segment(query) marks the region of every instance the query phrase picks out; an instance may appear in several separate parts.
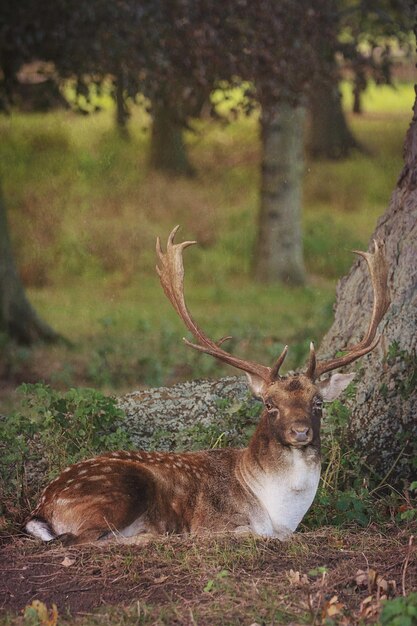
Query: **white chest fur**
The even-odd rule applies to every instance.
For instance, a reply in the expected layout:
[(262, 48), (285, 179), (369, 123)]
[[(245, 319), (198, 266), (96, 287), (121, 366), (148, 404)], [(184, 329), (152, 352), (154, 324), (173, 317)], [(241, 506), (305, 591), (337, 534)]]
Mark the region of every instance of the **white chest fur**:
[(320, 474), (320, 462), (313, 456), (306, 455), (305, 450), (290, 448), (284, 455), (282, 467), (275, 473), (260, 473), (253, 477), (249, 486), (259, 502), (259, 507), (254, 510), (250, 520), (253, 530), (259, 534), (284, 538), (293, 532), (297, 527), (313, 502), (319, 482)]

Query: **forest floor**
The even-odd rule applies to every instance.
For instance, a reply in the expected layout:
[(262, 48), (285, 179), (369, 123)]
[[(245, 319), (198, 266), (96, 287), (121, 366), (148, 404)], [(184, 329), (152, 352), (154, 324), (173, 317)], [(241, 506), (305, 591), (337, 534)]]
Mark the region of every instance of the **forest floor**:
[(0, 548), (0, 625), (10, 625), (103, 624), (211, 625), (216, 624), (277, 625), (281, 624), (348, 625), (379, 623), (379, 614), (386, 598), (401, 597), (417, 589), (417, 552), (410, 527), (406, 530), (393, 526), (375, 527), (364, 529), (353, 528), (348, 530), (326, 528), (313, 532), (297, 533), (286, 543), (261, 538), (224, 536), (193, 539), (178, 537), (161, 538), (141, 547), (119, 545), (71, 547), (43, 545), (23, 537), (3, 536), (3, 544)]

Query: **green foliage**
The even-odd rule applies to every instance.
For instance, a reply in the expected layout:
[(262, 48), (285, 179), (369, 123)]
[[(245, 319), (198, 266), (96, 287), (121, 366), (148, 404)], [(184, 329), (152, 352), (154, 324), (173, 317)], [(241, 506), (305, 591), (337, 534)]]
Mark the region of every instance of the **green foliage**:
[(58, 626), (58, 611), (56, 606), (53, 602), (51, 609), (44, 602), (34, 599), (31, 604), (25, 607), (23, 619), (24, 619), (24, 626)]
[[(155, 232), (163, 232), (177, 222), (187, 225), (192, 234), (221, 256), (221, 281), (230, 270), (239, 274), (250, 269), (250, 258), (257, 215), (257, 171), (259, 159), (256, 116), (240, 120), (226, 128), (204, 121), (196, 125), (197, 132), (188, 136), (190, 156), (199, 172), (198, 181), (167, 181), (162, 177), (144, 174), (150, 134), (140, 131), (150, 124), (142, 109), (135, 109), (132, 118), (131, 141), (124, 142), (113, 129), (112, 110), (87, 119), (63, 112), (40, 115), (13, 114), (12, 120), (1, 119), (0, 167), (3, 173), (5, 197), (13, 198), (10, 218), (20, 264), (28, 284), (34, 284), (41, 279), (48, 285), (66, 283), (79, 275), (90, 279), (121, 273), (128, 282), (139, 268), (153, 273), (153, 240)], [(401, 148), (412, 102), (412, 86), (407, 86), (395, 93), (404, 110), (403, 119), (355, 119), (352, 123), (359, 139), (372, 150), (372, 155), (355, 155), (343, 162), (311, 162), (306, 169), (304, 197), (307, 257), (312, 264), (310, 271), (334, 278), (336, 271), (345, 271), (351, 263), (350, 246), (365, 243), (378, 217), (384, 210), (401, 166)], [(31, 219), (32, 237), (28, 240), (24, 227), (25, 219)], [(384, 103), (385, 90), (381, 88), (376, 94), (379, 104)], [(346, 219), (343, 213), (355, 214), (355, 219)], [(138, 220), (141, 225), (140, 229), (131, 228)], [(320, 228), (326, 228), (325, 238), (320, 235)], [(317, 266), (317, 248), (322, 259)]]
[(107, 397), (93, 389), (71, 389), (64, 393), (56, 391), (42, 384), (29, 385), (25, 384), (20, 387), (25, 397), (24, 405), (32, 419), (36, 420), (38, 424), (40, 441), (46, 452), (50, 467), (55, 471), (67, 465), (78, 461), (102, 451), (130, 447), (129, 437), (121, 427), (121, 420), (123, 413), (117, 406), (114, 398)]
[(319, 566), (308, 571), (307, 575), (312, 578), (317, 578), (327, 574), (329, 569), (325, 566)]
[(222, 590), (224, 580), (230, 576), (230, 571), (223, 569), (218, 572), (214, 578), (208, 580), (203, 590), (205, 593), (209, 593)]
[(394, 341), (389, 347), (386, 359), (388, 364), (392, 366), (399, 360), (403, 369), (407, 372), (407, 376), (400, 376), (397, 380), (397, 384), (396, 388), (404, 399), (408, 399), (417, 387), (417, 355), (416, 351), (411, 352), (400, 349), (398, 343)]
[[(18, 413), (13, 413), (5, 416), (0, 416), (0, 489), (3, 493), (3, 497), (11, 496), (15, 498), (15, 504), (21, 503), (24, 489), (25, 469), (25, 464), (37, 456), (31, 449), (30, 443), (37, 431), (37, 425), (25, 416)], [(3, 508), (4, 503), (0, 501), (0, 513), (4, 513)]]
[[(410, 105), (410, 84), (403, 82), (394, 81), (392, 85), (385, 85), (377, 84), (373, 81), (368, 81), (362, 100), (363, 108), (364, 112), (373, 114), (377, 113), (382, 114), (392, 113), (397, 114), (408, 112)], [(343, 98), (343, 102), (347, 110), (351, 111), (353, 103), (353, 94), (351, 82), (346, 81), (341, 82), (341, 89)]]
[(383, 608), (380, 617), (380, 626), (417, 626), (417, 593), (414, 592), (405, 597), (399, 597), (392, 599), (383, 601)]
[(23, 398), (21, 409), (1, 418), (0, 423), (0, 483), (6, 496), (23, 497), (25, 488), (26, 466), (32, 461), (42, 459), (46, 465), (47, 477), (51, 478), (66, 466), (106, 450), (127, 449), (132, 447), (129, 437), (121, 425), (122, 411), (117, 407), (115, 399), (108, 397), (92, 389), (71, 389), (66, 392), (55, 391), (48, 386), (41, 384), (30, 385), (25, 384), (20, 387)]
[(413, 481), (410, 485), (406, 494), (406, 504), (404, 504), (399, 508), (399, 512), (397, 515), (397, 520), (404, 522), (417, 522), (417, 481)]

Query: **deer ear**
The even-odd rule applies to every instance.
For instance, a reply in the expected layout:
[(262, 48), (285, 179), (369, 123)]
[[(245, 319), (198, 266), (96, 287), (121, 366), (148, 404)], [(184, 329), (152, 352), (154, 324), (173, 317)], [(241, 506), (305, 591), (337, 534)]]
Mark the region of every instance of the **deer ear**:
[(331, 375), (328, 379), (317, 384), (319, 388), (324, 401), (326, 402), (330, 402), (336, 399), (346, 388), (353, 379), (356, 374), (338, 374)]
[(248, 385), (250, 389), (254, 396), (258, 398), (262, 398), (264, 392), (266, 387), (265, 381), (259, 376), (245, 372), (248, 380)]

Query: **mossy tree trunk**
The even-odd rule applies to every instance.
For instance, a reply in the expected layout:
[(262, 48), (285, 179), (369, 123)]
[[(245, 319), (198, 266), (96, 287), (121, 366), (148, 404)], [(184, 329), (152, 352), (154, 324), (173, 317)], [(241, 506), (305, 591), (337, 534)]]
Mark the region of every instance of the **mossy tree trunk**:
[(304, 166), (303, 147), (305, 110), (302, 106), (295, 107), (283, 101), (274, 108), (263, 111), (261, 121), (261, 132), (262, 150), (260, 208), (258, 226), (258, 234), (255, 255), (255, 276), (263, 282), (283, 282), (293, 285), (303, 284), (305, 279), (302, 243), (301, 208), (302, 200), (302, 182)]
[[(372, 237), (385, 240), (392, 303), (384, 320), (381, 324), (382, 339), (376, 349), (361, 361), (361, 368), (356, 377), (357, 383), (355, 397), (350, 401), (352, 412), (350, 427), (352, 443), (360, 453), (368, 466), (382, 480), (385, 476), (388, 482), (399, 483), (403, 480), (415, 479), (417, 467), (417, 220), (417, 104), (416, 100), (413, 119), (407, 134), (404, 151), (405, 164), (393, 194), (387, 211), (380, 219)], [(335, 314), (335, 322), (323, 341), (320, 352), (334, 355), (337, 350), (355, 342), (364, 331), (370, 314), (371, 302), (371, 291), (368, 277), (357, 261), (347, 276), (341, 280), (338, 287)]]
[(171, 108), (157, 104), (153, 108), (153, 118), (149, 162), (150, 168), (175, 176), (193, 176), (194, 170), (189, 160), (184, 138), (184, 124), (176, 113), (175, 108)]
[(0, 332), (4, 333), (10, 338), (21, 344), (31, 344), (38, 340), (53, 342), (59, 340), (59, 335), (38, 316), (27, 299), (14, 261), (8, 228), (6, 209), (2, 193), (0, 187)]
[(329, 81), (321, 81), (316, 83), (310, 97), (309, 120), (307, 132), (306, 147), (308, 155), (313, 158), (338, 159), (347, 157), (355, 149), (361, 150), (361, 146), (354, 136), (347, 123), (343, 109), (341, 96), (338, 85)]

